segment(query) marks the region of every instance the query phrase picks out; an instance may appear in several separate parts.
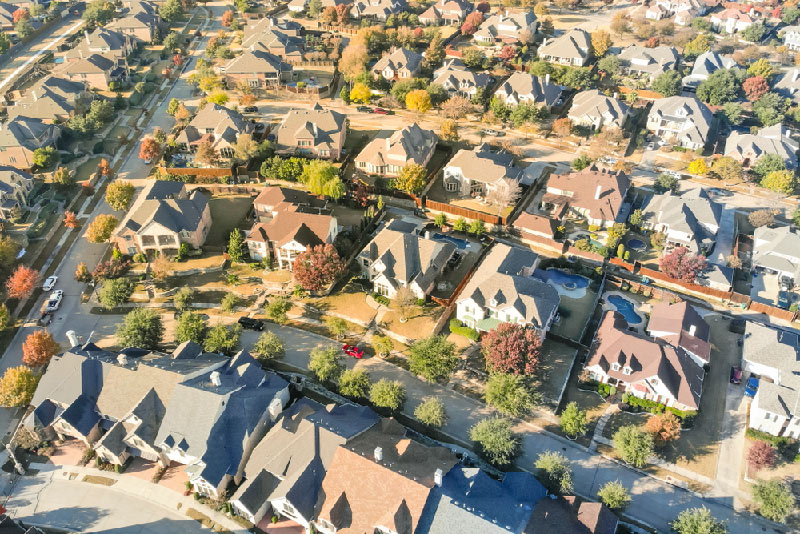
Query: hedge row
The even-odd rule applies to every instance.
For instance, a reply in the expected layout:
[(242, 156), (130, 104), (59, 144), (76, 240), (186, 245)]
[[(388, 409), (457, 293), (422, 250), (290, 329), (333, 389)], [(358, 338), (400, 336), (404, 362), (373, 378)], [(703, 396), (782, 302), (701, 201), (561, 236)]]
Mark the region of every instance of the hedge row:
[(462, 326), (460, 321), (456, 318), (452, 318), (449, 323), (449, 328), (452, 333), (460, 335), (465, 337), (473, 341), (477, 341), (479, 337), (478, 331), (466, 326)]
[(664, 411), (671, 413), (684, 420), (696, 417), (698, 413), (697, 411), (683, 411), (672, 407), (668, 407), (661, 403), (647, 399), (640, 398), (628, 393), (626, 393), (623, 397), (622, 401), (632, 407), (637, 407), (654, 414), (660, 414), (666, 412)]

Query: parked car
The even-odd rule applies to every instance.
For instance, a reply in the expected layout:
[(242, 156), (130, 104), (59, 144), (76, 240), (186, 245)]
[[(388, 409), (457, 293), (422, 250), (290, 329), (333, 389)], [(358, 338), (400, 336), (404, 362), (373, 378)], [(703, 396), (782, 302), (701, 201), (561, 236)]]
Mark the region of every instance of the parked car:
[(651, 142), (647, 144), (646, 149), (647, 150), (654, 150), (655, 148), (655, 144)]
[(733, 196), (733, 192), (730, 191), (726, 189), (718, 188), (712, 188), (707, 191), (713, 196), (715, 196), (728, 197)]
[(51, 291), (54, 287), (57, 282), (58, 278), (57, 276), (49, 276), (45, 281), (42, 287), (43, 291)]
[(730, 383), (738, 385), (741, 383), (742, 373), (741, 368), (736, 366), (732, 366), (730, 372)]
[(52, 322), (53, 314), (49, 312), (45, 312), (43, 313), (42, 313), (39, 320), (38, 321), (39, 326), (47, 326)]
[(794, 286), (794, 282), (793, 278), (782, 276), (780, 279), (780, 288), (786, 291), (790, 291), (792, 290)]
[(729, 331), (740, 334), (744, 334), (746, 326), (746, 320), (741, 318), (734, 318), (729, 324)]
[(258, 110), (257, 106), (251, 106), (245, 106), (244, 108), (244, 112), (247, 113), (256, 113), (259, 111)]
[(342, 345), (342, 350), (348, 355), (357, 359), (362, 359), (364, 356), (364, 350), (356, 346), (351, 345), (347, 344)]
[(483, 128), (482, 133), (488, 136), (502, 137), (505, 136), (505, 132), (492, 129), (484, 129)]
[(244, 316), (239, 318), (238, 323), (241, 326), (246, 329), (258, 331), (262, 331), (264, 328), (264, 322), (260, 320), (250, 317)]
[(373, 113), (378, 114), (385, 115), (389, 115), (394, 113), (390, 110), (385, 109), (383, 108), (377, 107), (373, 109)]
[(362, 106), (357, 106), (357, 111), (362, 112), (368, 113), (372, 113), (373, 112), (373, 108), (366, 106), (360, 105)]
[(791, 302), (789, 293), (783, 290), (778, 291), (777, 303), (778, 307), (788, 310)]
[(55, 290), (51, 295), (46, 307), (46, 312), (55, 312), (60, 306), (61, 302), (63, 298), (63, 290)]
[(759, 386), (759, 379), (755, 377), (751, 376), (748, 380), (745, 387), (745, 395), (753, 398), (756, 394)]

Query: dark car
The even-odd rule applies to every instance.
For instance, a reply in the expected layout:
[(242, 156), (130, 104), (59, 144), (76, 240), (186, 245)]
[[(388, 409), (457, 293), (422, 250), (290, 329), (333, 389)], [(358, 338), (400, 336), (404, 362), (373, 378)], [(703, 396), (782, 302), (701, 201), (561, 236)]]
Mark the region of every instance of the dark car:
[(730, 383), (737, 385), (741, 383), (742, 373), (741, 368), (732, 365), (730, 372)]
[(745, 333), (746, 321), (740, 318), (736, 318), (731, 321), (729, 325), (729, 331), (734, 333), (743, 334)]
[(264, 328), (264, 322), (260, 320), (249, 317), (244, 316), (239, 318), (238, 322), (243, 328), (258, 331), (262, 331)]
[(258, 112), (258, 108), (255, 106), (248, 106), (244, 107), (244, 112), (247, 113), (256, 113)]
[(373, 111), (374, 110), (370, 107), (361, 105), (363, 106), (359, 106), (355, 109), (360, 112), (372, 113)]
[(745, 395), (753, 398), (756, 394), (759, 386), (759, 379), (755, 377), (751, 376), (748, 380), (745, 387)]

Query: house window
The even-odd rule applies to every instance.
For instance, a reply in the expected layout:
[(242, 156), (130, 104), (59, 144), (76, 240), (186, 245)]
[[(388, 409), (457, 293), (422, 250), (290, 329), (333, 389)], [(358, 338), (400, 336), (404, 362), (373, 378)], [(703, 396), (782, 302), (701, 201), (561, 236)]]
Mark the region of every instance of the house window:
[(297, 145), (300, 147), (308, 147), (312, 146), (312, 141), (310, 140), (298, 140)]
[(258, 79), (254, 79), (256, 80), (249, 80), (249, 86), (255, 88), (259, 87), (260, 83)]
[(450, 181), (445, 183), (446, 191), (450, 192), (454, 192), (458, 190), (458, 184), (459, 183)]
[(626, 365), (623, 369), (623, 374), (628, 375), (632, 374), (632, 370), (631, 367), (627, 366)]
[(16, 158), (14, 156), (10, 156), (9, 160), (11, 161), (9, 162), (16, 163)]
[(331, 522), (327, 520), (322, 518), (318, 518), (317, 521), (318, 525), (322, 528), (328, 531), (333, 532), (336, 530), (334, 526)]
[(389, 288), (385, 285), (376, 283), (374, 286), (376, 291), (379, 295), (386, 296), (388, 297), (389, 293)]
[(612, 363), (611, 368), (614, 371), (619, 371), (620, 367), (621, 366), (617, 363)]
[(206, 134), (212, 134), (214, 133), (214, 129), (212, 128), (206, 128), (205, 131)]
[(188, 239), (190, 236), (189, 232), (186, 230), (182, 230), (181, 233), (181, 237), (185, 239)]
[(319, 152), (319, 156), (322, 157), (329, 157), (330, 155), (330, 151), (328, 150), (320, 150)]

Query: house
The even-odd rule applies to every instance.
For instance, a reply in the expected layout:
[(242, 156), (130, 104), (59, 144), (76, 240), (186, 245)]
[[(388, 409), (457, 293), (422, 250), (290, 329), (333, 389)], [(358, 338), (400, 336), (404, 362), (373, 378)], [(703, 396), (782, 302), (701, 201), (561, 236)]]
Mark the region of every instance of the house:
[(180, 247), (184, 243), (197, 250), (204, 244), (211, 225), (211, 213), (206, 196), (195, 189), (190, 195), (183, 183), (154, 180), (148, 182), (114, 232), (111, 239), (123, 254), (152, 253), (174, 255), (178, 254)]
[(714, 72), (720, 69), (726, 70), (736, 68), (737, 64), (732, 58), (726, 56), (722, 56), (712, 51), (708, 51), (697, 57), (693, 65), (691, 73), (683, 78), (682, 82), (685, 89), (693, 91)]
[(514, 11), (506, 11), (492, 15), (486, 18), (473, 35), (473, 39), (479, 44), (484, 45), (527, 44), (533, 41), (538, 26), (537, 19), (532, 10)]
[(760, 378), (758, 390), (750, 407), (749, 427), (775, 436), (800, 437), (800, 333), (795, 330), (781, 329), (747, 320), (742, 345), (742, 369)]
[(791, 99), (795, 103), (800, 103), (800, 69), (794, 68), (789, 71), (779, 74), (773, 82), (773, 91), (777, 93), (782, 97)]
[(99, 27), (91, 32), (85, 32), (84, 37), (80, 39), (76, 46), (67, 52), (64, 57), (67, 62), (86, 58), (94, 54), (98, 54), (113, 60), (124, 60), (136, 47), (137, 41), (131, 35), (103, 27)]
[(609, 126), (617, 128), (621, 130), (625, 125), (629, 112), (628, 106), (616, 98), (604, 95), (598, 90), (594, 89), (580, 92), (574, 96), (568, 115), (573, 124), (584, 126), (597, 131)]
[(502, 150), (493, 151), (489, 145), (484, 143), (471, 150), (465, 149), (459, 150), (444, 167), (443, 174), (443, 183), (445, 190), (463, 197), (476, 197), (485, 198), (497, 195), (506, 196), (508, 201), (514, 201), (524, 174), (523, 170), (515, 164), (514, 156)]
[(4, 124), (0, 123), (0, 166), (10, 166), (28, 172), (34, 167), (33, 154), (36, 149), (51, 146), (56, 146), (61, 136), (62, 131), (61, 127), (46, 123), (42, 120), (21, 115), (17, 115)]
[(59, 76), (74, 82), (82, 83), (93, 89), (101, 91), (110, 91), (114, 83), (120, 83), (126, 80), (128, 76), (128, 67), (125, 59), (115, 59), (99, 54), (93, 54), (87, 57), (68, 62), (60, 69), (54, 72)]
[(693, 97), (673, 96), (655, 101), (648, 116), (646, 127), (650, 132), (663, 139), (691, 150), (697, 150), (702, 148), (709, 142), (715, 123), (713, 115), (706, 104)]
[(796, 51), (800, 50), (800, 26), (787, 26), (779, 29), (779, 36), (782, 40), (784, 44), (789, 50)]
[(382, 57), (373, 66), (371, 70), (375, 78), (383, 77), (387, 80), (392, 80), (409, 79), (415, 77), (419, 72), (422, 65), (423, 56), (411, 50), (404, 48), (396, 48)]
[(513, 226), (519, 233), (524, 243), (527, 240), (536, 242), (541, 239), (550, 240), (554, 240), (557, 232), (558, 222), (551, 218), (524, 211), (513, 221)]
[(760, 129), (756, 134), (743, 134), (738, 131), (733, 131), (725, 142), (724, 156), (729, 156), (746, 166), (753, 166), (763, 155), (770, 154), (780, 157), (784, 162), (787, 169), (795, 169), (797, 165), (797, 152), (800, 147), (795, 137), (794, 132), (781, 123)]
[(647, 7), (645, 14), (645, 18), (649, 20), (660, 20), (667, 17), (667, 12), (662, 7), (657, 4), (652, 4)]
[(296, 206), (288, 206), (276, 213), (270, 221), (256, 224), (247, 234), (246, 243), (252, 259), (259, 261), (271, 258), (277, 262), (280, 269), (293, 271), (293, 265), (297, 256), (315, 246), (333, 243), (338, 233), (338, 222), (336, 218), (328, 214), (310, 212)]
[(667, 16), (671, 16), (682, 11), (693, 11), (699, 16), (704, 15), (708, 9), (708, 4), (702, 0), (657, 0), (656, 4), (666, 12)]
[(272, 17), (264, 17), (246, 25), (243, 30), (242, 47), (248, 49), (256, 45), (261, 45), (269, 52), (288, 62), (295, 63), (302, 61), (305, 48), (305, 41), (303, 37), (305, 29), (295, 21), (288, 20), (280, 21)]
[(589, 61), (592, 56), (592, 49), (590, 36), (587, 32), (581, 29), (572, 29), (560, 36), (552, 39), (545, 39), (538, 49), (537, 53), (538, 57), (546, 61), (563, 65), (576, 66), (585, 66)]
[(464, 324), (479, 331), (492, 331), (501, 323), (515, 323), (533, 329), (543, 340), (557, 313), (560, 300), (559, 294), (553, 286), (534, 277), (533, 274), (539, 259), (537, 254), (528, 249), (496, 243), (485, 257), (460, 294), (457, 303), (456, 317)]
[(469, 69), (458, 59), (446, 59), (444, 64), (441, 68), (434, 72), (432, 83), (442, 86), (451, 95), (457, 95), (471, 98), (475, 96), (479, 90), (484, 90), (488, 87), (492, 80), (490, 75), (483, 73), (477, 73)]
[(407, 164), (417, 164), (425, 167), (430, 160), (435, 150), (438, 138), (433, 131), (420, 128), (416, 122), (412, 124), (396, 131), (388, 137), (374, 139), (364, 147), (355, 160), (355, 166), (358, 170), (369, 174), (387, 177), (396, 177)]
[(261, 88), (283, 84), (292, 80), (293, 66), (287, 63), (279, 56), (272, 54), (265, 45), (259, 43), (251, 45), (250, 49), (245, 49), (242, 54), (232, 59), (220, 69), (229, 87), (245, 84), (252, 88)]
[(257, 219), (263, 222), (276, 216), (278, 212), (283, 211), (291, 210), (297, 207), (310, 207), (314, 199), (313, 195), (303, 190), (293, 189), (282, 187), (268, 186), (263, 188), (254, 201), (253, 205), (255, 214)]
[(675, 70), (679, 62), (679, 56), (677, 51), (674, 47), (664, 46), (658, 46), (653, 48), (649, 48), (634, 44), (624, 48), (618, 56), (622, 68), (625, 73), (642, 77), (652, 81), (661, 74), (669, 70)]
[(355, 0), (350, 10), (350, 17), (354, 19), (370, 19), (386, 21), (389, 16), (398, 14), (406, 10), (408, 6), (405, 0)]
[(741, 32), (747, 29), (755, 22), (751, 14), (743, 12), (737, 9), (729, 8), (717, 13), (713, 13), (710, 17), (710, 22), (715, 30), (729, 34)]
[(504, 475), (502, 481), (498, 481), (476, 467), (455, 466), (443, 477), (440, 485), (434, 485), (430, 492), (415, 532), (419, 534), (450, 534), (454, 532), (466, 532), (486, 534), (522, 534), (537, 502), (545, 498), (547, 491), (531, 474), (523, 472), (509, 472)]
[(469, 13), (474, 9), (473, 4), (465, 0), (438, 0), (433, 4), (419, 16), (420, 23), (430, 25), (438, 25), (443, 22), (447, 24), (451, 24), (458, 23), (464, 20)]
[(541, 209), (560, 221), (566, 214), (586, 220), (587, 224), (610, 228), (615, 222), (624, 222), (627, 218), (628, 205), (623, 203), (631, 184), (629, 177), (623, 171), (612, 171), (592, 165), (580, 171), (563, 174), (553, 174), (549, 177), (546, 190), (541, 202)]
[(0, 515), (0, 533), (5, 534), (44, 534), (44, 532), (37, 527), (25, 527), (21, 521), (18, 523), (4, 513)]
[(347, 132), (347, 121), (345, 115), (336, 111), (323, 109), (318, 102), (311, 109), (303, 110), (290, 110), (278, 128), (276, 138), (276, 152), (280, 154), (293, 154), (297, 153), (316, 157), (337, 160), (341, 155)]
[(176, 142), (182, 150), (193, 153), (197, 150), (198, 146), (203, 143), (209, 143), (216, 154), (224, 158), (231, 158), (234, 154), (234, 146), (241, 135), (251, 135), (255, 126), (238, 112), (213, 103), (209, 103), (196, 114), (185, 128), (176, 136)]
[(679, 194), (668, 192), (649, 196), (642, 204), (642, 227), (665, 235), (663, 254), (668, 254), (674, 247), (684, 247), (694, 254), (708, 255), (714, 247), (722, 216), (723, 206), (710, 198), (704, 188), (694, 188)]
[(523, 72), (514, 72), (508, 79), (499, 86), (493, 95), (508, 105), (517, 105), (523, 102), (542, 105), (548, 109), (561, 103), (562, 95), (564, 88), (555, 84), (551, 84), (548, 75), (543, 78), (534, 76)]
[(698, 409), (701, 395), (704, 370), (681, 348), (670, 345), (665, 342), (628, 329), (628, 323), (619, 312), (608, 310), (604, 315), (591, 346), (585, 365), (591, 379), (614, 386), (637, 397), (654, 401), (684, 411)]
[(677, 303), (661, 302), (653, 306), (647, 328), (648, 333), (651, 337), (662, 339), (673, 346), (682, 348), (699, 366), (708, 365), (710, 361), (711, 350), (709, 325), (690, 303), (682, 301)]
[(691, 24), (692, 20), (694, 20), (698, 15), (696, 11), (692, 9), (688, 10), (682, 10), (676, 13), (673, 19), (675, 24), (679, 26), (687, 26)]
[(773, 228), (768, 226), (763, 226), (755, 229), (754, 234), (752, 258), (751, 260), (753, 269), (759, 269), (778, 276), (782, 281), (795, 286), (800, 285), (800, 234), (796, 233), (790, 226), (782, 226)]
[(24, 91), (20, 98), (15, 101), (13, 106), (7, 108), (9, 118), (20, 116), (36, 119), (48, 124), (68, 120), (76, 114), (80, 114), (87, 110), (94, 95), (88, 90), (83, 82), (73, 81), (57, 76), (46, 76)]
[(245, 481), (236, 491), (230, 499), (236, 514), (257, 525), (269, 513), (282, 516), (310, 529), (323, 481), (337, 449), (379, 422), (380, 417), (367, 407), (350, 404), (324, 406), (306, 398), (302, 398), (281, 414), (281, 418), (255, 447), (244, 470)]
[(149, 2), (138, 2), (132, 4), (125, 12), (123, 16), (110, 22), (106, 27), (128, 35), (144, 43), (151, 43), (161, 36), (164, 24), (159, 14), (157, 6)]
[(335, 453), (323, 481), (318, 516), (314, 523), (316, 530), (322, 534), (405, 533), (415, 532), (431, 490), (457, 462), (455, 455), (442, 446), (426, 446), (406, 436), (407, 430), (393, 419), (382, 419), (379, 423), (338, 448)]
[(546, 498), (539, 500), (535, 505), (524, 534), (613, 534), (617, 533), (618, 517), (602, 503), (587, 501), (580, 497), (570, 496), (560, 497), (551, 495)]
[(383, 227), (359, 254), (356, 260), (359, 267), (372, 283), (375, 292), (393, 300), (401, 287), (406, 287), (419, 299), (423, 299), (432, 291), (435, 281), (457, 249), (452, 243), (436, 240), (410, 232)]
[(7, 220), (12, 219), (19, 215), (23, 206), (27, 205), (27, 199), (34, 186), (34, 179), (32, 175), (28, 173), (11, 166), (0, 166), (0, 214), (2, 218)]

